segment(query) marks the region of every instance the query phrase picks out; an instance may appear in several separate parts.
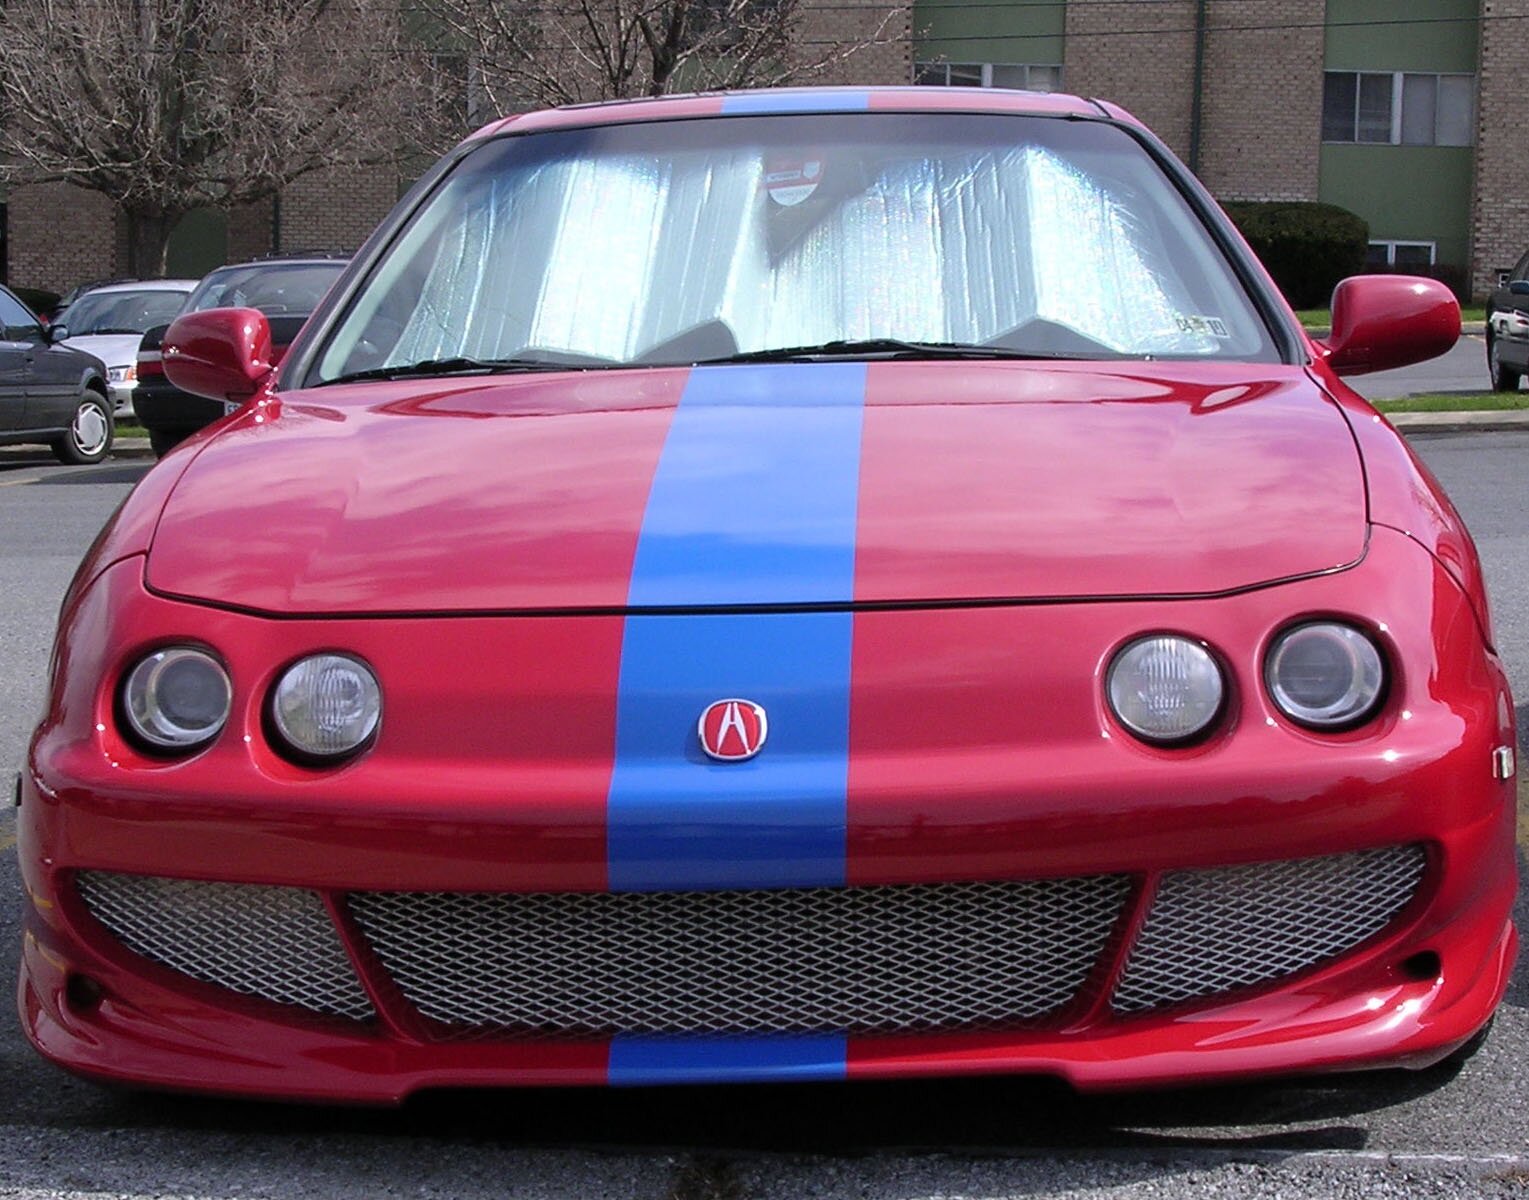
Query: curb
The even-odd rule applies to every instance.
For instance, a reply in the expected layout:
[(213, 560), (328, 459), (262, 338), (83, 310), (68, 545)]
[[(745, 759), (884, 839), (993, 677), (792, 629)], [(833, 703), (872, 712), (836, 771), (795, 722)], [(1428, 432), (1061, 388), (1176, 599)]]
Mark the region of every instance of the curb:
[(114, 439), (110, 457), (118, 459), (136, 459), (153, 458), (153, 453), (147, 437), (123, 437)]
[(1529, 409), (1502, 411), (1420, 412), (1399, 412), (1382, 414), (1393, 426), (1404, 433), (1449, 433), (1503, 430), (1529, 430)]
[[(1461, 322), (1461, 336), (1484, 336), (1486, 329), (1485, 321)], [(1303, 330), (1309, 337), (1317, 339), (1324, 339), (1331, 335), (1331, 327), (1314, 327), (1302, 326)]]

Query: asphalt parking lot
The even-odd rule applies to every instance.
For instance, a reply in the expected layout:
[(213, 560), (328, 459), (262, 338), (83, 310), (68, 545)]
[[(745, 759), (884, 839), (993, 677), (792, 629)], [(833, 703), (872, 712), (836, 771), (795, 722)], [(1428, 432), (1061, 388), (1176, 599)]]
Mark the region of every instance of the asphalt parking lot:
[(1491, 390), (1486, 363), (1485, 338), (1479, 334), (1465, 334), (1449, 352), (1429, 361), (1400, 369), (1353, 377), (1345, 382), (1369, 400), (1393, 398), (1411, 394), (1442, 392), (1479, 392)]
[[(1529, 967), (1521, 960), (1509, 998), (1484, 1049), (1464, 1067), (1112, 1097), (1080, 1097), (1046, 1080), (996, 1079), (931, 1083), (643, 1091), (462, 1094), (423, 1097), (398, 1111), (290, 1107), (118, 1093), (72, 1079), (41, 1063), (24, 1044), (8, 1001), (0, 1013), (0, 1198), (91, 1197), (664, 1197), (673, 1200), (795, 1200), (812, 1197), (920, 1200), (947, 1197), (1529, 1196)], [(149, 464), (138, 460), (76, 470), (56, 466), (42, 453), (0, 450), (0, 769), (9, 780), (40, 702), (54, 614), (70, 572), (100, 524)], [(1419, 437), (1415, 444), (1470, 522), (1485, 560), (1501, 647), (1520, 696), (1521, 749), (1529, 749), (1529, 472), (1529, 432)], [(19, 895), (12, 812), (0, 809), (0, 978), (15, 978)], [(1520, 782), (1521, 871), (1529, 798)], [(1519, 926), (1529, 928), (1529, 908), (1520, 898)]]

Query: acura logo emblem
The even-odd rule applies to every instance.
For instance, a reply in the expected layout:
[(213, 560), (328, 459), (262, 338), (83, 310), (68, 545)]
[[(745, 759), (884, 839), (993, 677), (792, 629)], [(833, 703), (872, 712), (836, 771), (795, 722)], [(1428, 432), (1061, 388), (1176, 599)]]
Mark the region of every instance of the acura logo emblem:
[(701, 715), (698, 725), (698, 736), (703, 749), (711, 758), (729, 762), (746, 760), (756, 755), (765, 743), (768, 728), (765, 710), (754, 702), (742, 699), (727, 699), (714, 702)]

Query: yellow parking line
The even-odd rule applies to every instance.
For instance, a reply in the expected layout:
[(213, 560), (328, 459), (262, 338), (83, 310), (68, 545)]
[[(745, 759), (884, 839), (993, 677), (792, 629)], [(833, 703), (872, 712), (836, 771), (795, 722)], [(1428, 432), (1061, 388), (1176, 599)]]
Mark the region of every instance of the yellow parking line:
[(40, 481), (37, 477), (29, 477), (31, 478), (9, 479), (0, 480), (0, 487), (17, 486), (36, 483)]

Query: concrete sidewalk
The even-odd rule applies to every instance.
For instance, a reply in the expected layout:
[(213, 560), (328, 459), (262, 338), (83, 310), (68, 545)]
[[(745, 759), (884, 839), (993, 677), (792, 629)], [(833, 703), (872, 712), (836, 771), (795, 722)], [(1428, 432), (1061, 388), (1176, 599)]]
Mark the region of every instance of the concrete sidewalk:
[(111, 457), (121, 459), (135, 459), (152, 458), (153, 454), (147, 436), (119, 436), (114, 439)]
[(1529, 409), (1508, 411), (1420, 412), (1383, 414), (1393, 425), (1404, 433), (1450, 433), (1498, 430), (1529, 430)]

